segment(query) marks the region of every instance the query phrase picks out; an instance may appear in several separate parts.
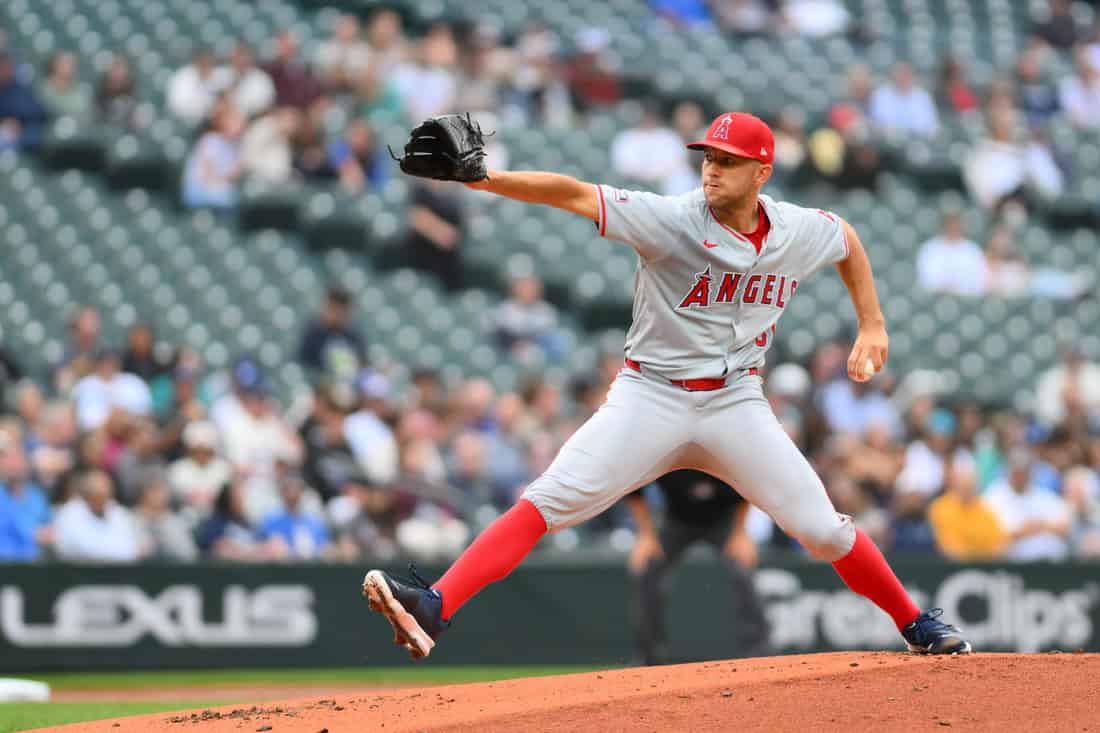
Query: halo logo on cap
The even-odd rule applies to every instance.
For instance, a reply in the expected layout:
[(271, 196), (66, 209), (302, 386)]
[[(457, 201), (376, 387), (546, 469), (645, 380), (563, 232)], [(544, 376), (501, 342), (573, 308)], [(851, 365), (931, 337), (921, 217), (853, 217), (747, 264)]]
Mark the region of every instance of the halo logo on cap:
[(720, 125), (714, 132), (712, 137), (716, 139), (728, 140), (729, 132), (729, 128), (733, 118), (729, 115), (726, 115), (722, 120)]

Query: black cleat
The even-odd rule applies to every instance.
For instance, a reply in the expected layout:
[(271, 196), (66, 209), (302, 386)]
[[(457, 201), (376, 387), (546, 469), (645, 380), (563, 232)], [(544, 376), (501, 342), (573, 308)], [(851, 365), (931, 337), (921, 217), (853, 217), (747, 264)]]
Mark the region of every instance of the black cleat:
[(901, 631), (910, 652), (924, 654), (969, 654), (972, 650), (970, 642), (965, 639), (959, 629), (938, 619), (944, 611), (940, 608), (934, 608), (920, 614), (914, 621), (905, 627)]
[(394, 643), (407, 649), (414, 660), (426, 657), (435, 645), (435, 640), (451, 623), (442, 619), (442, 595), (429, 586), (417, 573), (414, 567), (409, 565), (413, 580), (398, 580), (382, 570), (371, 570), (366, 574), (363, 585), (363, 595), (368, 598), (371, 609), (382, 613), (394, 629)]

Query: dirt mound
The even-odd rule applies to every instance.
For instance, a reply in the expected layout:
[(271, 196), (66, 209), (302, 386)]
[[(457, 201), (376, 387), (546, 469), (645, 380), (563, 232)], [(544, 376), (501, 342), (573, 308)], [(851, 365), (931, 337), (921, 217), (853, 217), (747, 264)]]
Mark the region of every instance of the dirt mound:
[(979, 654), (967, 657), (921, 657), (889, 652), (857, 652), (751, 659), (483, 683), (361, 693), (186, 713), (169, 713), (61, 727), (66, 732), (154, 731), (158, 733), (268, 731), (275, 733), (299, 733), (379, 731), (386, 733), (458, 733), (462, 731), (583, 733), (673, 731), (709, 732), (742, 731), (903, 731), (952, 729), (970, 731), (1100, 731), (1100, 684), (1100, 654)]

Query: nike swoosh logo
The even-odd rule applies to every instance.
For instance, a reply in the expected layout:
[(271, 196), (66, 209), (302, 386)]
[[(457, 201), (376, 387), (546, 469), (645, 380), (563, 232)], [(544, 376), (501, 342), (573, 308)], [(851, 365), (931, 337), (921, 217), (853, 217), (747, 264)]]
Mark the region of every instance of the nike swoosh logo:
[(718, 243), (710, 242), (706, 240), (703, 240), (703, 246), (707, 248), (714, 248), (718, 246)]

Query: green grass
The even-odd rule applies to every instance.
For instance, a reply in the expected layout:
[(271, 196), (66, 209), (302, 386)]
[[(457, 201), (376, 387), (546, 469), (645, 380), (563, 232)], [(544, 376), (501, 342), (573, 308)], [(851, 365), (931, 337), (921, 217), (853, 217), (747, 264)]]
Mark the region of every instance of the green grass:
[(47, 683), (53, 690), (137, 689), (155, 687), (198, 687), (231, 685), (302, 684), (364, 685), (377, 684), (445, 684), (490, 681), (522, 677), (555, 675), (595, 671), (607, 667), (587, 666), (425, 666), (358, 668), (204, 670), (171, 670), (86, 673), (4, 674)]
[[(54, 690), (117, 690), (155, 688), (195, 688), (195, 701), (89, 702), (57, 703), (0, 703), (0, 733), (6, 733), (63, 724), (174, 710), (185, 710), (240, 703), (231, 692), (234, 685), (260, 686), (287, 684), (348, 686), (361, 685), (418, 685), (478, 682), (524, 677), (555, 675), (593, 671), (607, 668), (592, 666), (424, 666), (386, 667), (384, 668), (276, 669), (158, 671), (87, 673), (3, 674), (44, 682)], [(201, 702), (215, 687), (219, 694), (218, 700)]]
[(10, 703), (0, 704), (0, 733), (4, 733), (95, 720), (176, 710), (211, 707), (211, 703), (182, 701), (184, 702), (91, 702), (69, 703)]

